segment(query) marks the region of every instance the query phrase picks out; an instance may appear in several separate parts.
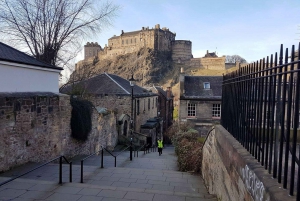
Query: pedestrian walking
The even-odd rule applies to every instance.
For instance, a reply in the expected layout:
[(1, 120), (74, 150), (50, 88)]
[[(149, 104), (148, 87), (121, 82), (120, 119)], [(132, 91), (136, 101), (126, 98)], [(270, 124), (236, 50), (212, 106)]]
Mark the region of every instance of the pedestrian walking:
[(163, 145), (163, 142), (159, 137), (157, 143), (158, 143), (158, 147), (159, 157), (162, 153)]

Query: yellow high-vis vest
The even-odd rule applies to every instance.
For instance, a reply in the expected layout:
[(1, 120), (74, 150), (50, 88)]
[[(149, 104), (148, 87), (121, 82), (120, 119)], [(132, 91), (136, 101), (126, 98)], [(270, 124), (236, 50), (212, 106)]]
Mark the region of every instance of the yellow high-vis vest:
[(158, 148), (163, 148), (163, 141), (161, 140), (156, 141), (158, 142)]

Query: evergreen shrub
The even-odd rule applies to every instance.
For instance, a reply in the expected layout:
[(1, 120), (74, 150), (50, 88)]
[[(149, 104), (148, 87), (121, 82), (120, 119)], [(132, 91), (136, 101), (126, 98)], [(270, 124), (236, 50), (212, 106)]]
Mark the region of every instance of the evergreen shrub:
[(193, 125), (186, 123), (182, 124), (176, 123), (171, 126), (171, 127), (168, 132), (168, 136), (170, 137), (175, 148), (175, 152), (178, 158), (177, 161), (178, 167), (180, 171), (190, 171), (198, 173), (201, 172), (202, 156), (202, 150), (203, 144), (202, 142), (198, 140), (198, 131), (193, 129)]

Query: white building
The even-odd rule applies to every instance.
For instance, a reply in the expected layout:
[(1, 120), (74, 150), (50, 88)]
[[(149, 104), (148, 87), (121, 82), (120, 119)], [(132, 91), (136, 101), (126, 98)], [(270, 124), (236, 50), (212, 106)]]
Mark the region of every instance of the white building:
[(59, 74), (62, 68), (51, 65), (40, 61), (3, 43), (0, 42), (0, 92), (50, 92), (59, 93)]

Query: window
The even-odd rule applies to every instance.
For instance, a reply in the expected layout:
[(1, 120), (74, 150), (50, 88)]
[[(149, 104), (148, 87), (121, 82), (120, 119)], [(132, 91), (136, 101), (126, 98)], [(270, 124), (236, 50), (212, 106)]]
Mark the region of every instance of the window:
[(122, 40), (122, 46), (124, 44), (124, 40)]
[(139, 115), (140, 111), (140, 101), (138, 99), (136, 105), (137, 109), (136, 107), (137, 115)]
[(210, 89), (210, 83), (208, 82), (204, 82), (204, 89)]
[(148, 110), (150, 110), (150, 99), (148, 99)]
[(212, 113), (212, 117), (215, 117), (220, 118), (221, 114), (221, 104), (213, 104)]
[(152, 108), (154, 108), (154, 97), (153, 100)]
[(194, 104), (188, 103), (188, 117), (196, 117), (196, 104)]

